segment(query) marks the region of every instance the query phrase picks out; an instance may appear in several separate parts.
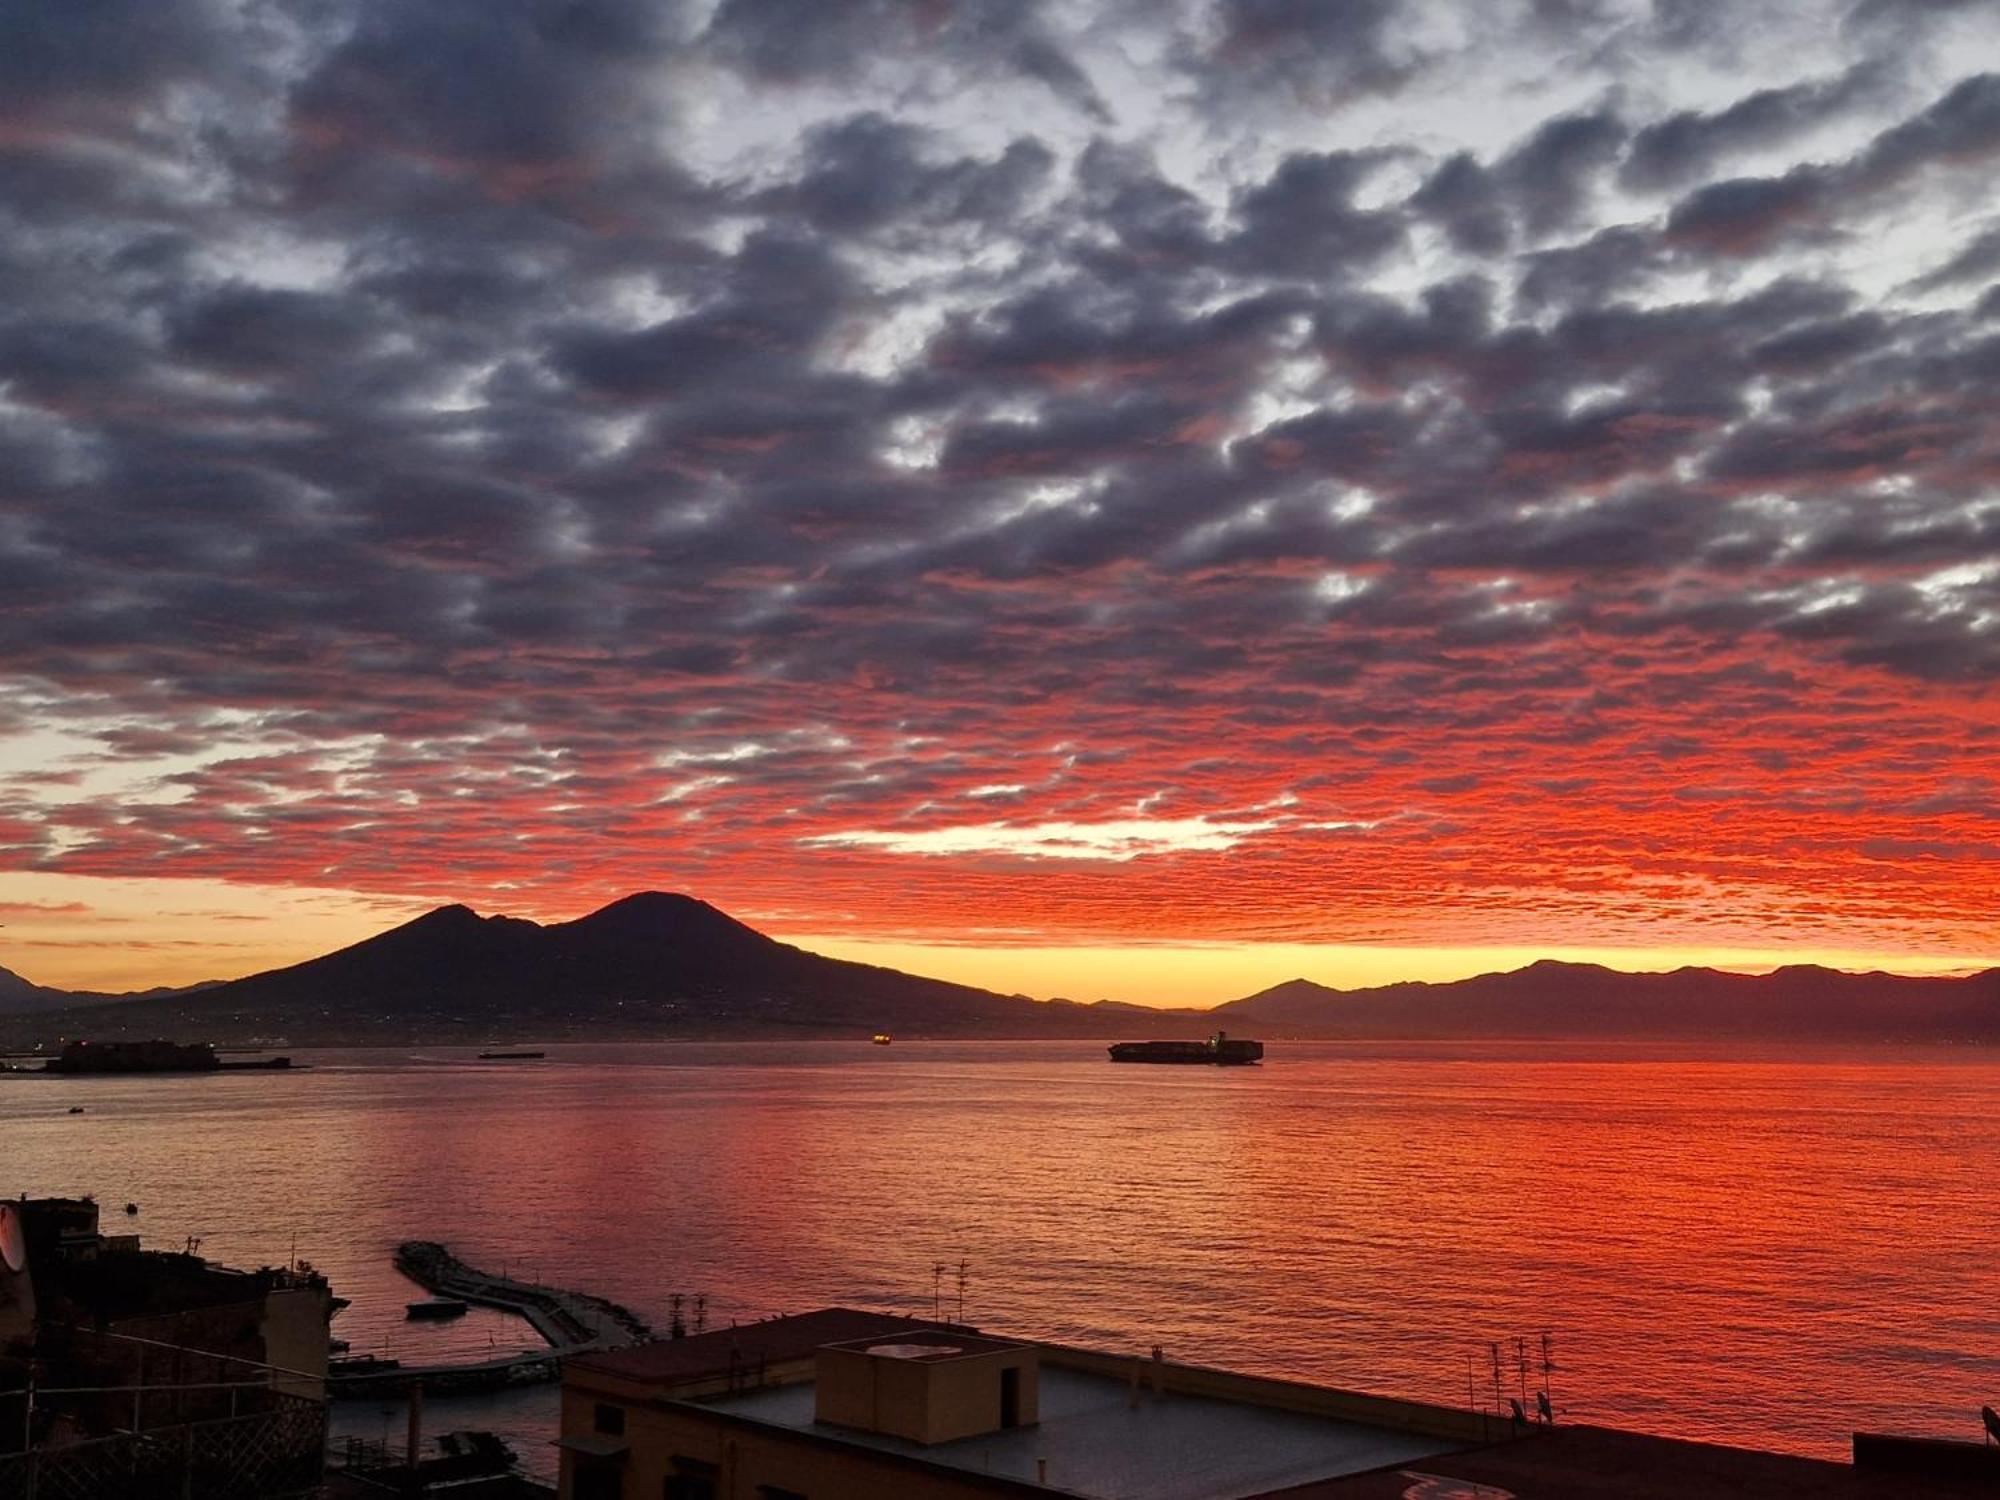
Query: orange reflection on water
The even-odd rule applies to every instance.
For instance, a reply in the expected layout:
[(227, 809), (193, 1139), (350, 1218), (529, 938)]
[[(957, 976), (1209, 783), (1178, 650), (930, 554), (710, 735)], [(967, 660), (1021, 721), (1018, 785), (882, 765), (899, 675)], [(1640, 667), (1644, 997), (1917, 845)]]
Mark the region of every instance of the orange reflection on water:
[[(1963, 1433), (2000, 1382), (1986, 1311), (2000, 1294), (1989, 1246), (2000, 1241), (2000, 1064), (1950, 1049), (1873, 1059), (1830, 1053), (1729, 1062), (1660, 1050), (1275, 1044), (1261, 1069), (1119, 1068), (1092, 1043), (870, 1045), (853, 1043), (557, 1048), (548, 1062), (510, 1066), (369, 1057), (292, 1076), (45, 1083), (0, 1092), (14, 1191), (82, 1191), (145, 1205), (138, 1227), (156, 1245), (199, 1233), (205, 1254), (249, 1265), (284, 1258), (293, 1240), (355, 1301), (347, 1330), (405, 1337), (389, 1249), (403, 1237), (442, 1238), (470, 1257), (616, 1297), (664, 1324), (671, 1292), (707, 1293), (712, 1322), (843, 1302), (930, 1313), (936, 1264), (969, 1261), (966, 1316), (991, 1328), (1223, 1364), (1451, 1402), (1491, 1397), (1488, 1341), (1552, 1333), (1557, 1406), (1576, 1418), (1834, 1455), (1855, 1427)], [(956, 1311), (956, 1269), (942, 1279), (943, 1311)], [(84, 1087), (90, 1114), (62, 1114)]]

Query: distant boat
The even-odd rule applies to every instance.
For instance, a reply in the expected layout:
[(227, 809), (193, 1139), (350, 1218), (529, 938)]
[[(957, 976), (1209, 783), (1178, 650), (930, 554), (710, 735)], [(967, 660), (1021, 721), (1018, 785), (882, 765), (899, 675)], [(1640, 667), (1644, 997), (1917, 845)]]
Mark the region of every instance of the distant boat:
[(423, 1321), (451, 1319), (464, 1315), (468, 1310), (469, 1304), (460, 1300), (448, 1298), (432, 1298), (406, 1304), (406, 1319)]
[(884, 1032), (878, 1032), (871, 1037), (872, 1045), (883, 1046), (891, 1045), (893, 1040), (891, 1034)]
[(485, 1051), (477, 1055), (480, 1060), (524, 1060), (541, 1059), (546, 1056), (545, 1051)]
[(1151, 1041), (1114, 1044), (1108, 1048), (1111, 1061), (1130, 1063), (1233, 1065), (1255, 1064), (1262, 1060), (1264, 1049), (1260, 1041), (1228, 1039), (1225, 1032), (1217, 1031), (1208, 1041)]

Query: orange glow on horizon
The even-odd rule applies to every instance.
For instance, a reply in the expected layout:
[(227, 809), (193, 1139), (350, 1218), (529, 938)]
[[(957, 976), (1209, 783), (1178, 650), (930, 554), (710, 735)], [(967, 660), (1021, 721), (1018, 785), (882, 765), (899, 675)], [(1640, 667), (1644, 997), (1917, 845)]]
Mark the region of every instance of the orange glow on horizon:
[[(1619, 946), (1480, 944), (1450, 946), (1256, 942), (1074, 943), (1053, 935), (1041, 942), (956, 944), (827, 934), (745, 917), (770, 936), (825, 955), (1004, 992), (1088, 1002), (1104, 999), (1164, 1007), (1214, 1005), (1297, 977), (1342, 990), (1410, 980), (1444, 982), (1551, 959), (1653, 973), (1690, 965), (1759, 972), (1790, 964), (1909, 973), (1958, 973), (2000, 966), (2000, 955), (1899, 953), (1819, 946)], [(205, 882), (0, 874), (0, 966), (54, 988), (117, 991), (231, 978), (296, 963), (365, 939), (442, 904), (329, 890), (252, 888)], [(541, 916), (545, 922), (583, 915), (581, 910)]]

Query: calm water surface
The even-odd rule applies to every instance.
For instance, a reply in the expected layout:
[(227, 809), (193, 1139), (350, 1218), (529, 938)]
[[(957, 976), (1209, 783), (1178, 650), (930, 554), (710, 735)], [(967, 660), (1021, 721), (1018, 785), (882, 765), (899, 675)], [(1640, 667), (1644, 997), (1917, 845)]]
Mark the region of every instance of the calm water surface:
[[(450, 1051), (300, 1053), (312, 1072), (169, 1079), (0, 1080), (0, 1192), (81, 1193), (142, 1206), (133, 1225), (158, 1249), (198, 1236), (202, 1255), (240, 1266), (309, 1258), (354, 1302), (336, 1326), (355, 1346), (417, 1360), (532, 1346), (534, 1336), (509, 1316), (478, 1312), (451, 1326), (404, 1323), (412, 1288), (388, 1264), (398, 1239), (439, 1238), (471, 1261), (613, 1296), (664, 1326), (671, 1292), (705, 1293), (711, 1324), (838, 1303), (930, 1314), (936, 1262), (970, 1262), (964, 1316), (998, 1330), (1111, 1347), (1462, 1404), (1472, 1381), (1491, 1400), (1489, 1341), (1518, 1336), (1553, 1335), (1556, 1406), (1573, 1418), (1840, 1457), (1854, 1427), (1976, 1435), (1978, 1406), (2000, 1400), (2000, 1063), (1975, 1050), (1718, 1058), (1662, 1049), (1275, 1044), (1261, 1069), (1115, 1068), (1094, 1043), (772, 1044), (555, 1047), (544, 1063), (484, 1064)], [(480, 1403), (433, 1403), (433, 1424), (500, 1426), (547, 1472), (555, 1401), (547, 1389)], [(386, 1408), (346, 1408), (341, 1426), (374, 1435), (394, 1424)], [(945, 1312), (957, 1313), (956, 1273), (945, 1278)]]

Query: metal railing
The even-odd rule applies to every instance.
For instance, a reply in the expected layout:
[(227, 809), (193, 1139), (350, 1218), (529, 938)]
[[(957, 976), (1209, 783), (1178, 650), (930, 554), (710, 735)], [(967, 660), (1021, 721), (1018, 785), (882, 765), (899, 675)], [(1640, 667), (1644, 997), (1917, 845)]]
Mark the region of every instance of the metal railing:
[(0, 1457), (0, 1500), (278, 1500), (317, 1493), (323, 1469), (327, 1419), (325, 1404), (272, 1392), (268, 1409), (246, 1415), (166, 1426)]

